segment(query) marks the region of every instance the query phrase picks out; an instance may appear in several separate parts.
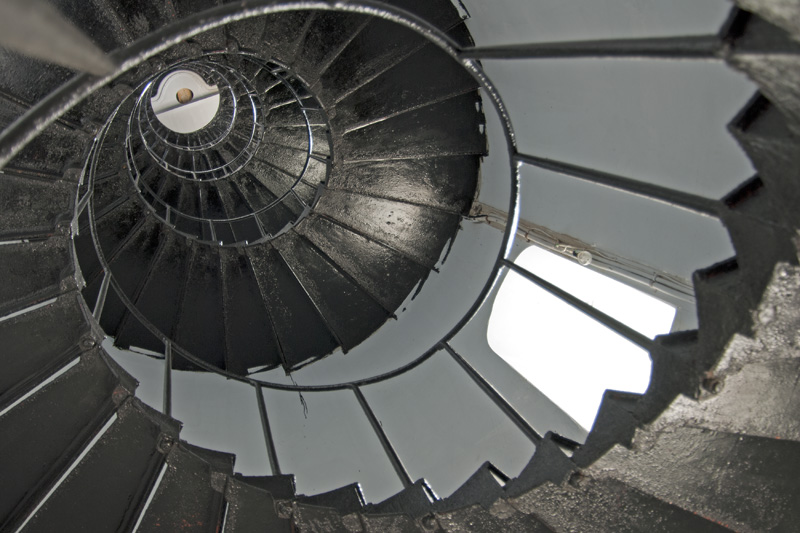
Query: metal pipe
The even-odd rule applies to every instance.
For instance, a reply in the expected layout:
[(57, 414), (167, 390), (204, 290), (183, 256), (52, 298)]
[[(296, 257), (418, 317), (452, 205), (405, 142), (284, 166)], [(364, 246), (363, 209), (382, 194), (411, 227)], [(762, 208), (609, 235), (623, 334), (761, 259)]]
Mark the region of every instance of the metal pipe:
[(654, 344), (653, 340), (633, 329), (560, 288), (539, 277), (509, 260), (505, 260), (504, 265), (520, 275), (590, 317), (644, 349), (650, 351)]
[(440, 343), (440, 347), (446, 351), (481, 389), (510, 420), (535, 444), (541, 443), (542, 437), (521, 415), (484, 377), (451, 347), (449, 343)]
[(380, 423), (376, 417), (359, 387), (354, 385), (351, 388), (369, 421), (372, 426), (400, 480), (405, 488), (409, 487), (414, 484), (410, 476), (393, 446), (391, 444)]
[(172, 343), (166, 340), (165, 345), (164, 372), (163, 399), (163, 413), (168, 416), (171, 416), (172, 398), (172, 385), (171, 376), (173, 356), (172, 349)]
[(516, 157), (518, 162), (554, 172), (632, 194), (704, 215), (718, 218), (721, 207), (721, 202), (692, 194), (629, 178), (618, 176), (593, 169), (582, 167), (559, 161), (519, 153)]
[(272, 475), (280, 475), (281, 473), (275, 445), (269, 422), (264, 400), (263, 391), (261, 385), (255, 385), (259, 412), (265, 438), (265, 442), (268, 454)]
[(475, 47), (462, 50), (460, 58), (485, 59), (543, 59), (566, 58), (635, 58), (658, 59), (721, 59), (725, 48), (722, 40), (716, 35), (695, 36), (580, 41), (564, 42), (532, 43), (489, 47)]

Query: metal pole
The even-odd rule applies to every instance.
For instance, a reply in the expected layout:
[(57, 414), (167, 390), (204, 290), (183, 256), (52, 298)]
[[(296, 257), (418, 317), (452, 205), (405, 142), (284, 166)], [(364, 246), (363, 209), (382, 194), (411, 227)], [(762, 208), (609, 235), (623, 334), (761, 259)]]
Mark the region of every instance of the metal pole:
[(458, 354), (448, 343), (441, 343), (440, 347), (450, 354), (452, 358), (456, 361), (469, 376), (481, 389), (501, 410), (535, 445), (542, 441), (542, 436), (528, 423), (516, 409), (509, 403), (500, 394), (480, 373)]
[(601, 323), (605, 326), (646, 350), (650, 351), (654, 344), (653, 340), (581, 300), (569, 293), (510, 261), (505, 259), (504, 263), (508, 268), (521, 275), (533, 283), (580, 311)]
[(387, 455), (403, 485), (406, 488), (412, 486), (413, 482), (396, 451), (391, 444), (381, 425), (358, 386), (353, 385), (351, 388), (355, 395), (364, 412), (371, 424)]
[(542, 59), (565, 58), (635, 58), (658, 59), (719, 59), (723, 56), (724, 46), (723, 42), (717, 35), (704, 35), (702, 36), (692, 36), (657, 38), (623, 39), (538, 43), (531, 43), (491, 47), (476, 47), (463, 50), (460, 54), (460, 58), (485, 59)]
[(172, 348), (172, 343), (166, 340), (165, 345), (164, 378), (163, 401), (163, 413), (168, 416), (171, 416), (172, 396), (172, 392), (171, 373), (173, 357)]
[(658, 185), (599, 171), (562, 162), (524, 154), (518, 154), (516, 158), (518, 162), (561, 174), (653, 200), (708, 216), (718, 217), (721, 205), (719, 201), (664, 187)]
[(280, 475), (281, 473), (276, 450), (269, 422), (265, 405), (262, 387), (259, 385), (255, 385), (256, 392), (260, 417), (265, 438), (265, 442), (267, 449), (271, 470), (273, 475)]

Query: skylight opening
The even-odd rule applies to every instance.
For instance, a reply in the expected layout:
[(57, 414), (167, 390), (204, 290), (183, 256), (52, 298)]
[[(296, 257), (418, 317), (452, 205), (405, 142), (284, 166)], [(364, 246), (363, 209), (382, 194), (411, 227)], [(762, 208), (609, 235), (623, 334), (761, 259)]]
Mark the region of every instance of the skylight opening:
[[(547, 396), (584, 428), (591, 429), (604, 393), (608, 389), (644, 394), (650, 383), (651, 363), (648, 352), (513, 272), (509, 272), (500, 288), (490, 316), (487, 334), (489, 346), (526, 379)], [(676, 311), (673, 306), (631, 287), (541, 248), (531, 247), (522, 252), (516, 261), (520, 266), (556, 285), (650, 338), (670, 332)]]

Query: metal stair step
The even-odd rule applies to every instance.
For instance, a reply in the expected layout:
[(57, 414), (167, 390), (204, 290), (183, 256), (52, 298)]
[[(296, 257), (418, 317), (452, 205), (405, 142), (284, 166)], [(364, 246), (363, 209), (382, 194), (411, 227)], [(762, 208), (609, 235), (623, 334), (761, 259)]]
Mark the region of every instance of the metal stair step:
[(461, 220), (460, 216), (428, 208), (380, 198), (374, 198), (343, 191), (330, 189), (322, 196), (314, 212), (334, 220), (370, 239), (389, 246), (429, 269), (433, 268), (438, 262), (446, 243), (456, 235)]
[(336, 266), (320, 255), (308, 241), (293, 232), (288, 232), (272, 242), (317, 307), (328, 325), (342, 343), (343, 350), (347, 351), (359, 344), (374, 332), (389, 318), (390, 314), (384, 309)]
[(232, 474), (232, 461), (229, 460), (228, 470), (221, 471), (194, 453), (181, 442), (173, 445), (167, 457), (163, 476), (140, 522), (140, 531), (185, 531), (217, 533), (221, 529), (224, 513), (224, 493), (227, 476)]
[(266, 531), (278, 533), (289, 533), (293, 530), (290, 521), (279, 517), (275, 508), (275, 500), (269, 492), (257, 488), (250, 483), (246, 483), (237, 478), (229, 478), (226, 490), (227, 511), (225, 525), (225, 533), (249, 533), (255, 531)]
[(679, 531), (706, 532), (726, 532), (731, 530), (694, 512), (687, 511), (658, 498), (642, 492), (616, 479), (576, 475), (571, 482), (562, 486), (547, 484), (508, 502), (524, 513), (533, 514), (554, 531), (596, 531), (635, 532), (648, 531), (665, 533)]
[(484, 155), (487, 151), (486, 138), (480, 126), (484, 123), (483, 113), (475, 108), (481, 100), (477, 92), (471, 92), (390, 118), (381, 122), (351, 132), (343, 136), (342, 157), (347, 161), (373, 161), (438, 157), (452, 155)]
[(591, 467), (592, 472), (608, 471), (613, 477), (657, 499), (665, 501), (736, 530), (759, 531), (773, 530), (783, 521), (798, 520), (798, 508), (795, 504), (800, 476), (800, 464), (796, 460), (800, 453), (800, 443), (707, 429), (687, 425), (667, 426), (657, 424), (637, 432), (632, 450), (616, 447)]
[(3, 347), (0, 355), (3, 371), (0, 375), (0, 406), (5, 407), (77, 356), (81, 350), (80, 343), (88, 341), (89, 328), (78, 301), (80, 297), (75, 291), (61, 296), (54, 302), (0, 322), (0, 343)]
[(279, 339), (284, 357), (284, 366), (286, 370), (297, 368), (332, 352), (339, 344), (332, 334), (307, 292), (275, 249), (271, 246), (260, 246), (247, 249), (262, 295), (271, 295), (265, 301)]
[(363, 497), (359, 483), (354, 483), (323, 493), (312, 495), (299, 495), (295, 497), (295, 501), (300, 504), (322, 507), (327, 507), (335, 509), (342, 515), (353, 513), (361, 511), (364, 505)]
[(24, 528), (25, 532), (52, 531), (60, 529), (67, 523), (72, 529), (90, 531), (111, 531), (120, 528), (131, 528), (141, 510), (164, 461), (163, 443), (177, 438), (178, 423), (160, 415), (134, 399), (129, 399), (118, 410), (112, 423), (52, 494), (41, 505)]
[[(132, 390), (132, 383), (126, 383), (131, 389), (123, 390), (123, 384), (104, 361), (98, 350), (84, 352), (60, 375), (0, 417), (0, 431), (3, 435), (0, 475), (4, 483), (3, 497), (0, 501), (0, 528), (11, 530), (11, 524), (18, 524), (62, 474), (116, 409), (116, 403)], [(43, 382), (48, 376), (41, 376)]]
[(220, 249), (224, 287), (225, 325), (228, 357), (226, 369), (241, 375), (247, 374), (249, 368), (260, 367), (274, 368), (281, 365), (282, 356), (279, 344), (265, 303), (247, 255), (234, 249)]
[(479, 156), (457, 156), (437, 158), (357, 163), (348, 164), (344, 171), (334, 173), (328, 184), (328, 189), (339, 189), (374, 197), (383, 198), (434, 208), (458, 214), (466, 215), (472, 202), (477, 184), (472, 180), (462, 178), (476, 175), (480, 165)]
[(58, 296), (62, 291), (61, 282), (72, 270), (68, 249), (70, 241), (63, 237), (54, 237), (45, 241), (0, 245), (0, 270), (4, 275), (4, 281), (0, 290), (0, 315), (11, 313)]
[(324, 218), (311, 214), (296, 231), (308, 239), (379, 300), (386, 309), (397, 309), (420, 280), (425, 279), (429, 272), (427, 268), (407, 258), (388, 247)]

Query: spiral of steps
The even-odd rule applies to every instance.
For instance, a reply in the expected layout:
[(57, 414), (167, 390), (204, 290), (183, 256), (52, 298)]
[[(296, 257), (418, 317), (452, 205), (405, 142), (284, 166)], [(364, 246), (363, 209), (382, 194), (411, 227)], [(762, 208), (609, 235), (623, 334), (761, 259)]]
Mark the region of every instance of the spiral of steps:
[[(180, 422), (135, 398), (136, 382), (99, 345), (106, 334), (118, 345), (163, 354), (167, 345), (176, 349), (171, 365), (177, 371), (214, 370), (241, 377), (279, 366), (290, 373), (341, 348), (346, 353), (380, 328), (435, 267), (471, 204), (486, 143), (477, 81), (452, 58), (412, 29), (365, 13), (296, 9), (238, 20), (201, 32), (124, 72), (54, 120), (3, 166), (0, 182), (0, 269), (6, 276), (0, 291), (0, 480), (0, 531), (37, 531), (794, 531), (800, 521), (800, 404), (797, 398), (800, 298), (798, 187), (800, 116), (800, 10), (776, 0), (740, 0), (719, 36), (722, 59), (754, 80), (761, 89), (728, 127), (759, 173), (709, 208), (728, 228), (737, 256), (694, 274), (700, 329), (658, 337), (652, 346), (653, 378), (645, 395), (608, 391), (586, 443), (574, 443), (550, 432), (539, 439), (529, 465), (513, 480), (487, 462), (450, 497), (438, 500), (422, 479), (383, 502), (366, 504), (357, 484), (313, 496), (297, 495), (292, 475), (253, 477), (234, 474), (234, 456), (183, 442)], [(56, 3), (65, 16), (107, 51), (128, 48), (155, 30), (219, 7), (215, 1), (107, 2), (92, 11), (66, 1)], [(219, 112), (200, 130), (179, 133), (165, 126), (150, 103), (170, 73), (194, 71), (219, 93)], [(5, 128), (72, 77), (70, 70), (4, 51), (0, 117)], [(427, 21), (466, 48), (473, 44), (460, 14), (448, 1), (394, 0), (390, 3)]]

